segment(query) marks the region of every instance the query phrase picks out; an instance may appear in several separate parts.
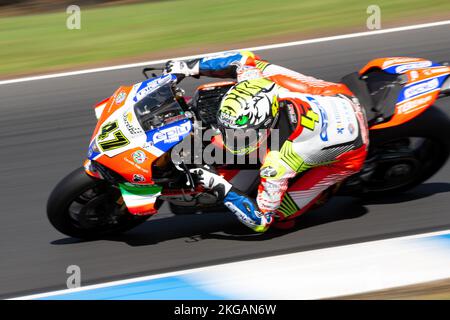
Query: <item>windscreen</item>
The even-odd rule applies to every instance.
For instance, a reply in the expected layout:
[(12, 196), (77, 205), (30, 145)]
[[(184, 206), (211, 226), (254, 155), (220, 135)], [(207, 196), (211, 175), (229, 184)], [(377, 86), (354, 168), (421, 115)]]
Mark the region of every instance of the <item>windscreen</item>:
[(142, 127), (146, 131), (159, 127), (165, 124), (167, 120), (183, 113), (183, 110), (176, 99), (173, 92), (172, 85), (169, 83), (160, 87), (146, 96), (141, 100), (135, 104), (134, 108), (136, 116)]

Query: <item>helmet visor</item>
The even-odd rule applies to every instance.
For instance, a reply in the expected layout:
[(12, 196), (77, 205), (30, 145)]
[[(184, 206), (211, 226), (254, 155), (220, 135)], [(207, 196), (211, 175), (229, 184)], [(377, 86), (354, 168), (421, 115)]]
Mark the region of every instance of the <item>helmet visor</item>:
[(220, 130), (225, 148), (230, 152), (234, 154), (241, 155), (249, 154), (259, 148), (260, 146), (267, 138), (269, 131), (268, 129), (256, 129), (252, 128), (246, 129), (226, 129), (222, 127)]

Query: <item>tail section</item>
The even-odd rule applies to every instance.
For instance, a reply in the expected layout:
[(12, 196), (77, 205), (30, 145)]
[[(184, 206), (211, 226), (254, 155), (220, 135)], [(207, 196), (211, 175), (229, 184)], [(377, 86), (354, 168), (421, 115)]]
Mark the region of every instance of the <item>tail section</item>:
[(400, 125), (418, 116), (430, 106), (441, 96), (450, 94), (450, 68), (448, 62), (437, 63), (426, 59), (403, 57), (392, 57), (372, 60), (357, 73), (346, 76), (342, 80), (359, 99), (366, 109), (371, 130), (380, 129)]

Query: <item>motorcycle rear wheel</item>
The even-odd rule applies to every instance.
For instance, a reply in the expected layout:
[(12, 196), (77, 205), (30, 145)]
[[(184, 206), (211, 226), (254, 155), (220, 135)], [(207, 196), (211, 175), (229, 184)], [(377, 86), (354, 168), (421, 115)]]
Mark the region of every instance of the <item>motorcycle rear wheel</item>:
[(50, 195), (47, 204), (47, 216), (52, 226), (65, 235), (72, 237), (84, 239), (94, 239), (118, 234), (133, 228), (147, 220), (149, 216), (135, 216), (129, 213), (125, 205), (122, 200), (120, 190), (105, 181), (94, 178), (86, 174), (85, 170), (82, 167), (75, 170), (58, 183)]
[[(369, 154), (364, 167), (361, 172), (347, 181), (339, 194), (349, 194), (367, 198), (373, 198), (400, 193), (411, 189), (430, 178), (440, 170), (446, 162), (450, 153), (450, 120), (447, 115), (436, 107), (432, 106), (416, 118), (400, 126), (370, 131), (370, 139)], [(356, 192), (346, 190), (350, 181), (360, 178), (370, 171), (371, 161), (375, 161), (375, 169), (372, 173), (368, 174), (369, 178), (364, 180)], [(381, 163), (380, 158), (385, 162)]]

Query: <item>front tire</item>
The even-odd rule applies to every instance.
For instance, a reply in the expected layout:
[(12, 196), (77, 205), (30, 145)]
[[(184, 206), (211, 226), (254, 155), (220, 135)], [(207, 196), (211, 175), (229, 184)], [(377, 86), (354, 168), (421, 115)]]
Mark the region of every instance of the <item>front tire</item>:
[(103, 180), (96, 179), (86, 174), (85, 170), (82, 167), (75, 170), (58, 183), (50, 195), (47, 204), (47, 216), (52, 226), (65, 235), (72, 237), (86, 239), (91, 239), (118, 234), (133, 228), (147, 220), (148, 216), (135, 216), (129, 213), (121, 197), (120, 190)]

